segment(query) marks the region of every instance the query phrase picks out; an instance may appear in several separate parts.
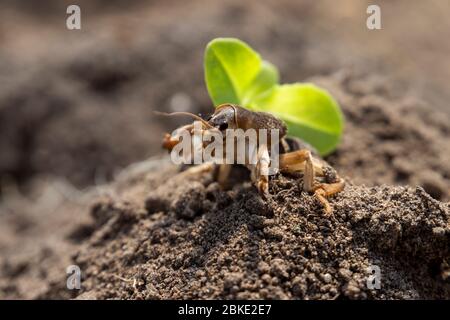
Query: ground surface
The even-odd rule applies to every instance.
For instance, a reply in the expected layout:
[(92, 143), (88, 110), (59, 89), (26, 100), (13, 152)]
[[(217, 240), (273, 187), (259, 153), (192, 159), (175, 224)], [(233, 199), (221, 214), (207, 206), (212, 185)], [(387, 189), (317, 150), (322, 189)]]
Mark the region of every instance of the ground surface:
[[(271, 185), (272, 200), (263, 201), (249, 183), (246, 169), (235, 170), (234, 187), (228, 191), (220, 190), (209, 174), (191, 175), (170, 164), (167, 157), (157, 158), (131, 166), (120, 174), (113, 183), (69, 198), (64, 195), (73, 193), (52, 182), (38, 189), (47, 191), (47, 196), (41, 195), (34, 206), (54, 200), (45, 219), (41, 219), (42, 208), (24, 210), (23, 201), (9, 197), (7, 223), (2, 225), (4, 242), (16, 245), (3, 247), (1, 282), (4, 296), (12, 297), (69, 298), (81, 293), (80, 298), (295, 298), (450, 298), (449, 269), (450, 213), (448, 203), (434, 199), (448, 199), (448, 152), (441, 153), (446, 144), (440, 145), (449, 129), (448, 122), (421, 116), (420, 102), (408, 101), (409, 116), (400, 116), (405, 104), (378, 98), (369, 92), (356, 95), (349, 91), (350, 82), (356, 86), (359, 81), (340, 75), (314, 80), (330, 89), (340, 101), (348, 120), (346, 137), (339, 152), (328, 159), (350, 181), (346, 189), (331, 200), (334, 211), (333, 217), (325, 217), (319, 204), (309, 195), (299, 191), (296, 181), (282, 176), (273, 177)], [(74, 293), (66, 290), (64, 267), (72, 263), (79, 265), (83, 273), (83, 291)], [(377, 265), (382, 269), (382, 290), (368, 290), (366, 284), (368, 265)], [(416, 184), (419, 180), (428, 190), (428, 194), (422, 187), (362, 186), (364, 176), (369, 185), (383, 182)], [(431, 176), (420, 170), (426, 160), (436, 168)], [(409, 159), (420, 155), (420, 159), (413, 161)]]
[[(326, 2), (224, 1), (154, 2), (148, 5), (136, 0), (123, 7), (119, 1), (104, 1), (102, 6), (80, 1), (84, 15), (82, 32), (67, 32), (59, 12), (66, 12), (64, 2), (44, 2), (37, 8), (24, 2), (4, 1), (0, 11), (0, 298), (312, 298), (449, 298), (450, 107), (448, 44), (450, 29), (446, 15), (449, 4), (446, 0), (426, 2), (382, 1), (383, 31), (370, 32), (365, 27), (365, 1), (342, 1), (338, 9)], [(205, 113), (212, 109), (203, 84), (202, 55), (205, 44), (216, 36), (235, 36), (244, 39), (280, 68), (282, 82), (311, 81), (328, 89), (339, 100), (347, 120), (342, 145), (326, 159), (350, 182), (344, 191), (331, 200), (335, 216), (325, 219), (318, 204), (311, 197), (298, 191), (295, 181), (278, 175), (271, 184), (272, 200), (263, 202), (246, 179), (245, 171), (235, 171), (236, 182), (231, 190), (220, 191), (209, 175), (188, 177), (161, 155), (146, 161), (142, 160), (160, 153), (161, 135), (181, 123), (154, 117), (152, 110), (186, 110)], [(75, 262), (83, 271), (82, 292), (67, 291), (65, 268)], [(382, 268), (382, 290), (366, 289), (367, 266), (375, 264)]]

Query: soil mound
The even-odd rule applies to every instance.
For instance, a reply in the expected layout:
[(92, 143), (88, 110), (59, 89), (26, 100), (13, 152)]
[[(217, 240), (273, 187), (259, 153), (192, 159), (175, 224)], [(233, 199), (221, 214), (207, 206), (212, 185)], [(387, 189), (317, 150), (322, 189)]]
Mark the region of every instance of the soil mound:
[[(85, 272), (85, 295), (91, 298), (188, 299), (232, 298), (243, 299), (290, 299), (294, 298), (323, 299), (350, 298), (448, 298), (450, 293), (448, 282), (449, 206), (436, 201), (421, 188), (349, 186), (331, 201), (335, 213), (328, 218), (313, 197), (300, 191), (295, 181), (278, 176), (272, 180), (271, 192), (274, 198), (264, 202), (249, 183), (239, 184), (229, 191), (222, 191), (209, 175), (190, 177), (186, 174), (168, 170), (161, 175), (172, 177), (161, 185), (151, 181), (160, 178), (160, 173), (137, 184), (159, 185), (153, 192), (135, 189), (134, 193), (149, 194), (146, 198), (127, 198), (122, 201), (106, 199), (97, 203), (92, 210), (98, 229), (75, 256), (75, 261)], [(374, 265), (380, 267), (382, 274), (381, 290), (367, 290), (368, 267)]]
[[(114, 182), (98, 189), (82, 192), (77, 199), (61, 197), (61, 188), (55, 185), (55, 181), (36, 181), (32, 189), (41, 195), (42, 202), (13, 201), (15, 197), (7, 197), (1, 208), (7, 213), (0, 216), (0, 296), (14, 298), (228, 298), (326, 299), (359, 298), (450, 298), (449, 270), (450, 216), (448, 200), (450, 171), (448, 136), (450, 129), (448, 118), (427, 112), (427, 106), (416, 100), (395, 100), (376, 82), (340, 74), (331, 77), (312, 79), (337, 97), (346, 115), (347, 123), (343, 142), (337, 151), (327, 159), (349, 182), (344, 191), (329, 200), (335, 212), (328, 218), (313, 197), (300, 191), (295, 180), (279, 175), (271, 179), (271, 199), (263, 201), (247, 179), (248, 174), (244, 168), (235, 168), (231, 190), (221, 190), (209, 174), (193, 175), (172, 165), (167, 157), (160, 157), (136, 164), (122, 171)], [(77, 264), (82, 270), (82, 292), (67, 291), (65, 268), (70, 264)], [(368, 266), (379, 266), (381, 273), (381, 290), (367, 289)]]

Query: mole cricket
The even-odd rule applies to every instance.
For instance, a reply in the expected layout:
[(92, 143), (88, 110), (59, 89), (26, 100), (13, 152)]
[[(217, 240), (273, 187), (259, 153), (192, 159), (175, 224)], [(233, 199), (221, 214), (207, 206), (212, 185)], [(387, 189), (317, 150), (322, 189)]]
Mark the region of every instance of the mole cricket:
[[(193, 136), (195, 124), (200, 125), (203, 133), (216, 131), (224, 134), (226, 130), (247, 129), (256, 129), (279, 130), (279, 141), (271, 141), (269, 137), (264, 143), (257, 143), (256, 163), (247, 162), (243, 164), (251, 171), (251, 179), (259, 192), (265, 199), (269, 194), (269, 179), (267, 171), (270, 161), (268, 157), (273, 143), (277, 143), (279, 150), (279, 172), (283, 174), (298, 177), (299, 189), (314, 195), (321, 204), (326, 214), (332, 214), (332, 209), (327, 198), (343, 190), (346, 183), (328, 163), (313, 154), (312, 149), (299, 139), (287, 136), (287, 128), (284, 122), (269, 113), (252, 111), (234, 104), (224, 104), (217, 107), (212, 115), (206, 120), (194, 114), (183, 112), (175, 112), (167, 115), (185, 114), (197, 119), (191, 124), (185, 125), (174, 131), (175, 132), (181, 129), (186, 130)], [(230, 173), (232, 164), (218, 164), (206, 163), (203, 167), (199, 166), (191, 168), (195, 170), (215, 170), (215, 179), (223, 186), (226, 182)], [(180, 136), (176, 134), (166, 134), (163, 141), (163, 147), (170, 151), (180, 142)], [(209, 143), (204, 142), (203, 148)]]

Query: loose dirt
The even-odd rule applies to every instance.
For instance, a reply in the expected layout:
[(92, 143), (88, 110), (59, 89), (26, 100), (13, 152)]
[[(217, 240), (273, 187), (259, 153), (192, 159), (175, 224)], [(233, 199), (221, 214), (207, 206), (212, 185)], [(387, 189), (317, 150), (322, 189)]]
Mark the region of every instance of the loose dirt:
[[(82, 0), (83, 31), (67, 32), (62, 21), (69, 1), (43, 1), (39, 8), (14, 1), (2, 1), (0, 8), (0, 298), (148, 298), (300, 298), (317, 299), (450, 298), (449, 219), (450, 184), (449, 53), (449, 42), (448, 3), (444, 0), (422, 2), (382, 1), (383, 31), (370, 31), (365, 28), (366, 9), (370, 1), (341, 1), (339, 7), (331, 7), (328, 1), (209, 1), (206, 7), (203, 1), (133, 1), (125, 7), (114, 1), (100, 1), (101, 5)], [(349, 182), (343, 192), (330, 199), (335, 213), (327, 218), (314, 198), (299, 191), (295, 180), (277, 175), (271, 180), (272, 199), (263, 202), (249, 182), (246, 170), (236, 168), (230, 190), (220, 190), (209, 174), (189, 176), (160, 155), (160, 137), (182, 123), (182, 118), (174, 121), (154, 117), (152, 110), (167, 111), (185, 110), (205, 114), (213, 109), (203, 84), (202, 55), (207, 41), (219, 36), (234, 36), (245, 40), (281, 69), (282, 82), (311, 81), (327, 89), (337, 98), (346, 116), (345, 134), (338, 150), (325, 159)], [(82, 291), (66, 290), (66, 266), (78, 264), (82, 272)], [(381, 290), (367, 289), (368, 266), (377, 265), (381, 272)]]
[[(38, 202), (25, 209), (22, 201), (9, 202), (7, 223), (2, 223), (3, 233), (0, 280), (1, 296), (16, 298), (126, 298), (151, 299), (184, 298), (363, 299), (450, 298), (449, 270), (450, 217), (449, 204), (438, 200), (448, 199), (448, 146), (445, 141), (450, 127), (444, 117), (433, 118), (426, 115), (426, 106), (417, 100), (400, 101), (383, 98), (367, 79), (360, 79), (341, 73), (331, 77), (312, 79), (330, 90), (339, 100), (348, 119), (342, 147), (328, 159), (349, 182), (345, 190), (329, 200), (334, 210), (333, 216), (325, 216), (320, 205), (311, 195), (300, 192), (296, 180), (279, 175), (272, 178), (270, 190), (272, 197), (264, 202), (249, 181), (246, 168), (235, 168), (231, 190), (221, 190), (209, 173), (193, 175), (172, 165), (167, 157), (158, 157), (132, 166), (121, 173), (114, 182), (103, 187), (102, 191), (88, 190), (75, 199), (57, 201), (45, 217), (37, 216), (42, 210), (33, 210)], [(81, 292), (67, 291), (65, 267), (70, 264), (80, 265), (83, 275)], [(368, 266), (377, 265), (381, 271), (381, 290), (367, 289)], [(38, 184), (34, 190), (47, 190), (53, 199), (59, 192), (51, 180), (43, 186)], [(392, 186), (399, 183), (406, 183), (411, 186)], [(424, 187), (414, 185), (421, 180)], [(424, 167), (434, 169), (423, 172)]]

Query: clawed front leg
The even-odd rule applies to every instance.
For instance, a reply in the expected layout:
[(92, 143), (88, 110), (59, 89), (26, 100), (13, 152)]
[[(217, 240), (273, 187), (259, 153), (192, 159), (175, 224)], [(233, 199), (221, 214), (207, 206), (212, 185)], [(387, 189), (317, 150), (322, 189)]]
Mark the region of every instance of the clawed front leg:
[[(336, 176), (331, 179), (332, 183), (325, 183), (317, 182), (316, 177), (326, 177), (329, 170), (326, 163), (313, 157), (310, 151), (306, 149), (300, 150), (280, 155), (280, 171), (286, 173), (303, 173), (303, 178), (301, 181), (300, 189), (306, 192), (313, 193), (316, 198), (322, 205), (325, 213), (328, 215), (332, 213), (332, 209), (327, 198), (343, 190), (345, 185), (344, 180)], [(269, 179), (268, 174), (269, 172), (270, 158), (266, 144), (258, 147), (256, 164), (246, 166), (251, 170), (251, 179), (260, 194), (265, 198), (269, 195)], [(220, 165), (217, 171), (216, 180), (222, 185), (226, 183), (232, 165)], [(325, 181), (330, 180), (326, 178)]]
[(314, 192), (314, 196), (318, 199), (323, 206), (324, 210), (327, 215), (332, 213), (332, 209), (327, 199), (327, 197), (331, 196), (343, 190), (345, 185), (345, 183), (343, 179), (337, 177), (337, 182), (333, 183), (317, 183), (315, 180), (316, 176), (324, 176), (325, 172), (323, 163), (317, 159), (313, 158), (309, 150), (304, 149), (280, 155), (280, 171), (290, 173), (303, 172), (303, 182), (301, 189), (307, 192)]
[[(303, 184), (299, 188), (305, 191), (309, 192), (313, 191), (314, 187), (314, 181), (316, 172), (311, 153), (309, 150), (304, 149), (280, 155), (280, 171), (288, 173), (303, 172)], [(317, 172), (322, 173), (321, 167), (316, 163)]]

